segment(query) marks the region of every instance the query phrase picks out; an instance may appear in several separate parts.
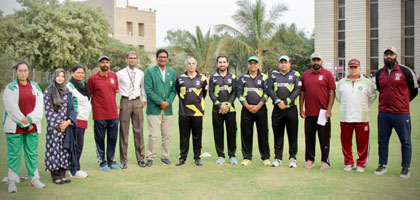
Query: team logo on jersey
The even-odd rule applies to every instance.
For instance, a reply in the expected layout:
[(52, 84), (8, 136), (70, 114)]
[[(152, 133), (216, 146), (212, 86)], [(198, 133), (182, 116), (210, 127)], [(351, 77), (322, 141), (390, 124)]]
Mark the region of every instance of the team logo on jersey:
[(181, 79), (179, 79), (179, 84), (183, 84), (185, 82)]
[(319, 78), (319, 80), (323, 80), (323, 75), (320, 75)]
[(259, 85), (261, 85), (261, 80), (258, 80), (257, 83)]
[(200, 85), (200, 81), (196, 81), (196, 85), (199, 86)]
[(396, 73), (395, 80), (400, 80), (401, 74), (400, 73)]
[(218, 81), (215, 79), (213, 79), (213, 83), (216, 83)]
[(292, 80), (293, 78), (293, 76), (291, 75), (289, 75), (289, 80)]
[(228, 83), (231, 84), (232, 83), (232, 79), (228, 79)]
[(365, 126), (364, 129), (365, 131), (369, 131), (369, 127), (367, 126)]
[(115, 84), (115, 80), (112, 78), (110, 78), (110, 80), (111, 84)]
[(363, 90), (363, 86), (359, 86), (358, 88), (360, 92), (361, 91)]

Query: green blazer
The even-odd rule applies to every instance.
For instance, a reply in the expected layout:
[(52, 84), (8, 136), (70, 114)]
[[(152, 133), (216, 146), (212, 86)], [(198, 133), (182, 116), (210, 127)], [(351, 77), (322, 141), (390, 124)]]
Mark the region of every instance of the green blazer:
[(146, 115), (157, 115), (161, 114), (161, 110), (160, 105), (163, 100), (169, 103), (169, 106), (164, 112), (165, 115), (173, 115), (172, 108), (172, 103), (176, 95), (175, 85), (176, 79), (176, 71), (166, 65), (165, 74), (165, 82), (163, 81), (160, 68), (158, 66), (154, 66), (146, 69), (144, 79), (144, 86), (147, 98), (147, 102)]

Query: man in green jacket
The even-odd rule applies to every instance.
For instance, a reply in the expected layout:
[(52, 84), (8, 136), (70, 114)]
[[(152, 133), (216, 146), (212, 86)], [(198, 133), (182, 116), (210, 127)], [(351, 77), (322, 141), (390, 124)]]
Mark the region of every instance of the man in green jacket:
[(169, 54), (165, 49), (159, 49), (156, 54), (157, 65), (146, 69), (145, 76), (144, 85), (148, 103), (146, 111), (149, 131), (146, 167), (153, 167), (153, 161), (157, 153), (157, 144), (160, 133), (162, 137), (161, 158), (161, 163), (165, 165), (170, 165), (171, 163), (169, 159), (170, 143), (173, 116), (172, 107), (172, 103), (176, 95), (175, 85), (176, 77), (176, 72), (171, 68), (167, 66)]

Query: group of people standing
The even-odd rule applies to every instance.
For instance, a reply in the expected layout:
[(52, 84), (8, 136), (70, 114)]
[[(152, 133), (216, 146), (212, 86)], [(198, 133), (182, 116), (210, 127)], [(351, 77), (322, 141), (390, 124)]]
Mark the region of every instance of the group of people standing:
[[(322, 67), (322, 56), (318, 53), (313, 53), (310, 58), (312, 68), (301, 74), (291, 68), (290, 58), (286, 55), (279, 56), (278, 69), (267, 75), (261, 72), (259, 58), (255, 56), (248, 57), (248, 71), (237, 77), (229, 71), (229, 57), (222, 55), (217, 57), (217, 71), (209, 77), (197, 72), (197, 59), (188, 56), (185, 62), (185, 72), (178, 75), (168, 66), (169, 54), (164, 48), (156, 52), (157, 65), (143, 71), (137, 68), (138, 55), (132, 50), (125, 55), (128, 66), (115, 73), (110, 70), (111, 60), (106, 55), (98, 58), (99, 72), (93, 75), (85, 82), (85, 67), (77, 66), (72, 69), (72, 77), (66, 85), (65, 69), (58, 68), (53, 73), (50, 86), (43, 93), (37, 84), (29, 80), (29, 64), (22, 60), (13, 67), (18, 78), (7, 85), (3, 97), (5, 111), (4, 124), (8, 149), (8, 172), (9, 192), (17, 192), (16, 184), (20, 175), (20, 160), (23, 148), (31, 187), (42, 188), (46, 186), (39, 180), (37, 148), (44, 108), (47, 121), (45, 169), (50, 172), (54, 184), (64, 184), (72, 182), (65, 177), (68, 170), (70, 177), (86, 178), (89, 174), (81, 169), (80, 160), (84, 144), (84, 136), (91, 110), (93, 114), (96, 150), (100, 171), (128, 169), (127, 151), (130, 121), (132, 125), (137, 163), (141, 167), (152, 167), (157, 156), (158, 140), (161, 136), (161, 164), (171, 165), (169, 157), (173, 115), (172, 104), (177, 94), (179, 98), (178, 122), (180, 137), (180, 156), (175, 166), (186, 164), (191, 134), (193, 143), (194, 163), (198, 166), (204, 165), (201, 160), (202, 135), (205, 98), (208, 93), (213, 103), (212, 122), (217, 157), (216, 164), (223, 164), (225, 160), (224, 146), (225, 126), (229, 161), (233, 165), (239, 164), (236, 155), (236, 135), (237, 129), (235, 101), (236, 97), (242, 105), (240, 118), (242, 159), (241, 165), (248, 166), (252, 164), (254, 122), (257, 129), (258, 147), (263, 165), (277, 167), (283, 163), (284, 132), (286, 128), (289, 146), (289, 168), (297, 168), (298, 136), (298, 116), (304, 118), (305, 136), (305, 168), (315, 167), (315, 148), (317, 132), (321, 150), (321, 170), (330, 168), (329, 155), (330, 147), (332, 106), (335, 98), (340, 104), (340, 120), (342, 151), (344, 156), (345, 170), (363, 172), (366, 166), (369, 148), (369, 107), (376, 98), (377, 89), (379, 94), (378, 134), (379, 152), (379, 165), (374, 174), (381, 175), (386, 173), (389, 140), (392, 129), (396, 130), (402, 145), (402, 166), (401, 177), (408, 178), (411, 158), (411, 127), (409, 103), (419, 93), (413, 70), (396, 62), (398, 52), (393, 46), (384, 50), (384, 66), (376, 73), (376, 88), (370, 80), (360, 75), (360, 62), (356, 59), (351, 59), (348, 64), (348, 76), (335, 83), (332, 73)], [(268, 113), (266, 105), (268, 98), (272, 99), (273, 107), (271, 122), (274, 135), (274, 160), (270, 162), (270, 151), (268, 139)], [(143, 125), (144, 121), (143, 110), (145, 106), (149, 131), (147, 152), (144, 144)], [(357, 150), (359, 157), (355, 166), (352, 154), (352, 141), (353, 129), (356, 133)], [(119, 135), (120, 165), (113, 159)], [(117, 91), (122, 96), (118, 107), (116, 101)]]

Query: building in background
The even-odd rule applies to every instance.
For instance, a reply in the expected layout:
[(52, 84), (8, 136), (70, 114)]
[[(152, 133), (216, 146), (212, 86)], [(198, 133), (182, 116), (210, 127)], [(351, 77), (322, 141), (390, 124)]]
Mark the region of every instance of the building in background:
[(111, 35), (115, 38), (124, 43), (144, 48), (147, 51), (156, 51), (156, 10), (152, 10), (151, 8), (145, 9), (139, 9), (136, 7), (130, 6), (128, 0), (71, 0), (71, 1), (84, 3), (90, 6), (101, 6), (106, 16), (106, 18), (111, 28)]
[(347, 64), (350, 59), (355, 58), (359, 59), (361, 63), (362, 74), (376, 73), (377, 70), (383, 66), (383, 50), (388, 46), (395, 46), (399, 51), (398, 62), (415, 70), (419, 75), (420, 71), (420, 0), (315, 0), (315, 51), (322, 54), (325, 67), (331, 69), (340, 77), (344, 76)]

